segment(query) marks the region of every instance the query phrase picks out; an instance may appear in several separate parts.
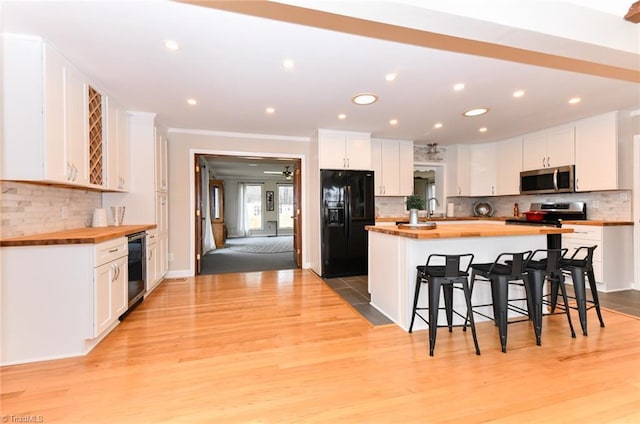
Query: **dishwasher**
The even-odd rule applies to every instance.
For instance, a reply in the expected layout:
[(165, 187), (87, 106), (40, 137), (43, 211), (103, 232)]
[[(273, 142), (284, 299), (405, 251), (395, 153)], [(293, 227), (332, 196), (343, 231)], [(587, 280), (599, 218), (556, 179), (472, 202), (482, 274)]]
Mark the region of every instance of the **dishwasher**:
[(128, 310), (119, 318), (122, 319), (142, 301), (144, 297), (146, 284), (146, 232), (138, 232), (128, 236)]

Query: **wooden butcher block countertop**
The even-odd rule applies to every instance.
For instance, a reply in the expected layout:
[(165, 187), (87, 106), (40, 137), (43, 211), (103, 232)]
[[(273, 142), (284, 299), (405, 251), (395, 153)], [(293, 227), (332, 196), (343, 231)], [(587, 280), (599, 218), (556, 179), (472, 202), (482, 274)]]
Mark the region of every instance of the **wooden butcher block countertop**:
[(437, 239), (448, 238), (481, 237), (520, 236), (571, 233), (575, 232), (570, 228), (560, 228), (541, 226), (513, 225), (494, 224), (489, 223), (485, 224), (450, 224), (438, 226), (434, 229), (417, 230), (411, 229), (400, 229), (396, 226), (366, 226), (365, 228), (369, 231), (409, 238), (420, 239)]
[(615, 221), (593, 220), (563, 220), (562, 223), (564, 225), (576, 225), (599, 226), (632, 226), (635, 224), (631, 221)]
[(61, 245), (70, 244), (92, 244), (99, 243), (143, 231), (156, 228), (156, 224), (149, 224), (145, 225), (129, 225), (102, 227), (94, 227), (80, 228), (49, 233), (9, 238), (0, 240), (0, 246), (4, 247), (13, 246)]
[[(511, 216), (507, 217), (501, 216), (487, 217), (470, 216), (466, 217), (435, 217), (429, 218), (423, 217), (419, 217), (419, 222), (457, 221), (463, 221), (474, 220), (491, 222), (492, 221), (504, 221), (507, 219), (512, 218)], [(578, 225), (601, 226), (621, 226), (634, 225), (633, 221), (620, 221), (598, 220), (563, 220), (562, 224)], [(376, 217), (375, 222), (409, 222), (409, 216), (397, 216), (395, 217)]]

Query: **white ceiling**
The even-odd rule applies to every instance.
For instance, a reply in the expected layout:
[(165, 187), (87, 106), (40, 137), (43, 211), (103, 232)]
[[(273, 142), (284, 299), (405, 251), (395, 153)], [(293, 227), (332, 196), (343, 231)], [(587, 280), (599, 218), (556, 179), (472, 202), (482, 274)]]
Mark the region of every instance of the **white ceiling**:
[[(412, 139), (419, 143), (473, 143), (503, 139), (615, 109), (640, 109), (640, 90), (637, 77), (635, 82), (413, 45), (181, 3), (165, 1), (1, 1), (3, 31), (36, 34), (53, 44), (100, 88), (115, 97), (128, 109), (155, 112), (159, 123), (169, 128), (308, 137), (320, 128), (366, 131), (377, 137)], [(625, 13), (632, 0), (606, 0), (611, 7), (605, 12), (577, 6), (575, 1), (467, 1), (400, 0), (383, 2), (315, 1), (289, 1), (349, 16), (365, 17), (370, 20), (566, 56), (640, 72), (640, 28), (615, 15)], [(372, 106), (355, 106), (349, 100), (357, 92), (376, 92), (381, 100)], [(463, 110), (483, 105), (492, 109), (486, 116), (463, 119)], [(483, 5), (481, 20), (456, 11), (464, 6)], [(178, 40), (182, 49), (169, 53), (161, 43), (167, 39)], [(295, 60), (295, 70), (287, 71), (280, 65), (285, 57)], [(510, 96), (515, 89), (525, 89), (526, 95), (519, 100)], [(566, 101), (575, 95), (584, 99), (576, 106), (569, 106)], [(463, 92), (454, 92), (451, 86), (460, 81), (467, 85)], [(264, 6), (265, 2), (237, 2), (248, 8)], [(399, 74), (394, 82), (386, 82), (384, 76), (392, 71)], [(237, 7), (228, 2), (207, 2), (216, 7)], [(317, 26), (340, 21), (327, 15)], [(197, 98), (198, 106), (188, 106), (186, 98)], [(265, 113), (267, 105), (276, 108), (273, 116)], [(517, 22), (520, 27), (505, 25), (509, 18)], [(435, 122), (443, 122), (443, 129), (432, 129)], [(388, 124), (392, 117), (400, 121), (395, 127)], [(270, 2), (270, 6), (286, 8), (291, 6)], [(337, 118), (338, 113), (348, 114), (346, 121)], [(489, 129), (485, 134), (477, 132), (482, 125)]]

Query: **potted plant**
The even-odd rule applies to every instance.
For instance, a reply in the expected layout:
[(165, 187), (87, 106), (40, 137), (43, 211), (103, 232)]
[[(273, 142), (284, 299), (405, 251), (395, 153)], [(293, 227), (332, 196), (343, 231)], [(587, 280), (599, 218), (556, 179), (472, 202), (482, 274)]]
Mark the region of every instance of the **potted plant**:
[(410, 217), (409, 224), (418, 224), (418, 210), (424, 209), (423, 199), (419, 196), (414, 194), (406, 197), (406, 206), (410, 213)]

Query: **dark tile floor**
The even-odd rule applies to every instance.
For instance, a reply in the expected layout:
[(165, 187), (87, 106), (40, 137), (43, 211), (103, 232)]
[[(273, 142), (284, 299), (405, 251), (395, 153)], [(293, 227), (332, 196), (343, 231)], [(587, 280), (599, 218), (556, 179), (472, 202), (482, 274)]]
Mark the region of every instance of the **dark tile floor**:
[(368, 292), (368, 282), (366, 274), (365, 276), (355, 276), (331, 278), (325, 278), (324, 282), (344, 299), (366, 319), (373, 325), (380, 325), (391, 324), (392, 321), (375, 308), (369, 304), (370, 300), (370, 296)]
[(606, 293), (598, 292), (599, 300), (601, 307), (631, 315), (638, 317), (640, 317), (640, 291), (634, 290), (626, 290), (622, 291)]
[[(374, 325), (381, 325), (393, 323), (386, 316), (369, 304), (370, 296), (368, 292), (368, 286), (367, 275), (363, 276), (357, 276), (330, 278), (324, 278), (325, 283), (335, 291), (365, 318)], [(623, 291), (606, 293), (599, 292), (598, 294), (601, 307), (620, 312), (633, 316), (640, 317), (640, 291), (632, 290), (627, 290)], [(572, 286), (568, 285), (569, 293)]]

